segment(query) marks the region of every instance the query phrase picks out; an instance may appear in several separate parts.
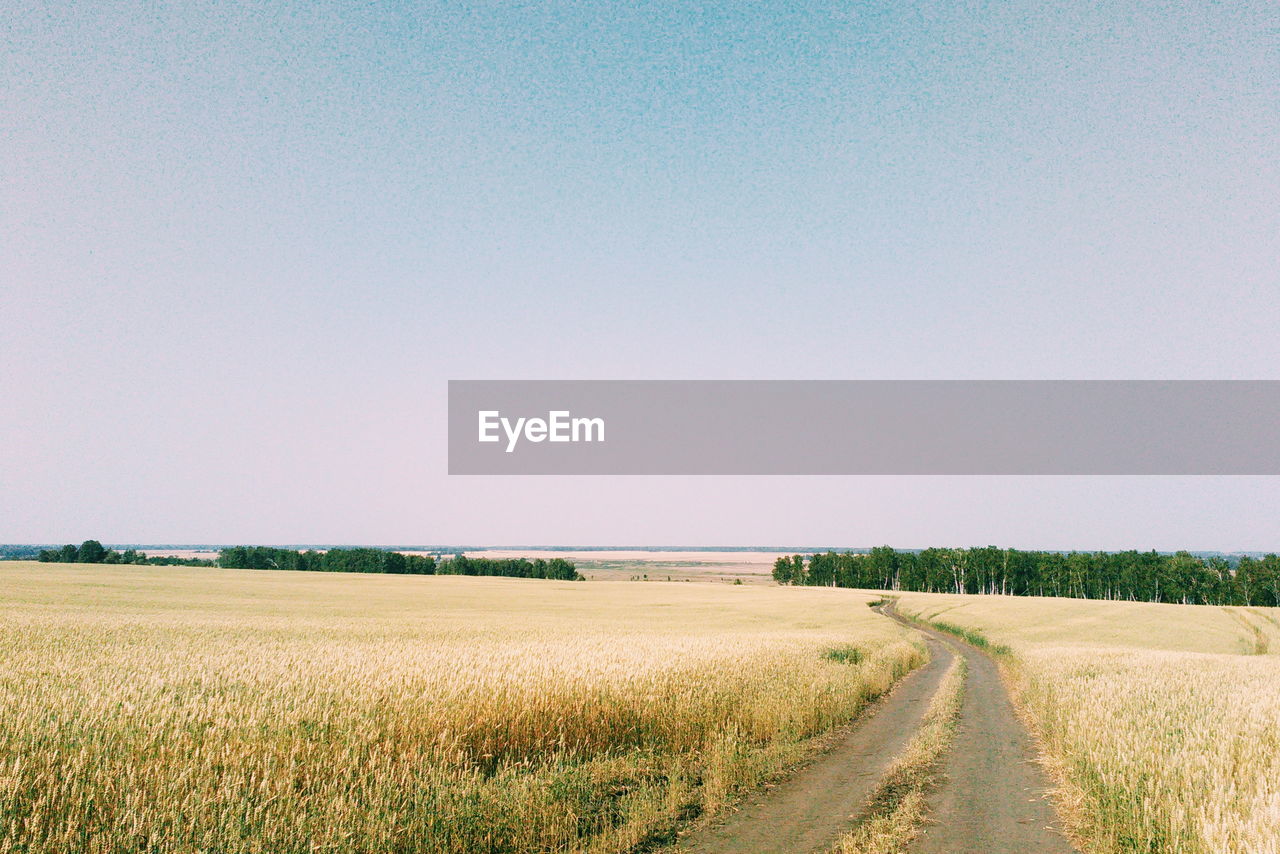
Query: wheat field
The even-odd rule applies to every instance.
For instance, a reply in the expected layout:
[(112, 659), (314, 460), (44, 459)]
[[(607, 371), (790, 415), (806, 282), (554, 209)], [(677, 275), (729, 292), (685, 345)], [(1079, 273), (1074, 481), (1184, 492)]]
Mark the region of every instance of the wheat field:
[(579, 583), (495, 578), (362, 576), (234, 570), (0, 563), (0, 852), (300, 852), (341, 851), (458, 852), (624, 851), (670, 839), (681, 823), (715, 813), (744, 788), (757, 785), (813, 751), (813, 737), (849, 719), (924, 657), (908, 631), (872, 613), (857, 592), (678, 583)]
[(1007, 645), (1014, 653), (1006, 670), (1018, 701), (1042, 741), (1062, 789), (1059, 800), (1075, 835), (1088, 852), (1175, 852), (1179, 854), (1280, 854), (1280, 621), (1280, 609), (1219, 607), (1057, 599), (901, 594), (901, 610), (977, 631), (994, 643)]

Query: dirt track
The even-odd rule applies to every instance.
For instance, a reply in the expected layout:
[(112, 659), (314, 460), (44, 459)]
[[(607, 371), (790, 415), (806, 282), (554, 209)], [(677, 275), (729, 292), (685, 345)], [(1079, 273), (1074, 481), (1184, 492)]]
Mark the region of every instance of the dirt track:
[[(910, 849), (914, 854), (1071, 854), (1075, 851), (1061, 832), (1060, 823), (1046, 793), (1051, 783), (1035, 760), (1034, 745), (1014, 711), (993, 658), (969, 645), (955, 642), (968, 665), (965, 694), (954, 741), (943, 766), (942, 784), (928, 797), (928, 823)], [(944, 637), (934, 630), (915, 626), (928, 637)]]
[(754, 797), (720, 823), (697, 831), (680, 841), (678, 851), (694, 854), (800, 854), (825, 850), (850, 827), (889, 764), (913, 737), (953, 655), (948, 645), (927, 637), (931, 661), (907, 676), (886, 696), (877, 701), (858, 721), (839, 735), (834, 747), (772, 789)]
[[(827, 850), (856, 819), (886, 768), (913, 736), (957, 648), (968, 664), (964, 699), (953, 746), (944, 762), (942, 783), (928, 797), (929, 820), (910, 850), (914, 854), (1075, 854), (1046, 795), (1050, 783), (1037, 763), (1029, 735), (1017, 718), (993, 660), (981, 651), (927, 628), (906, 623), (923, 634), (931, 654), (930, 662), (909, 676), (841, 736), (833, 748), (777, 786), (748, 801), (721, 823), (695, 832), (681, 840), (678, 850), (692, 854), (803, 854)], [(905, 622), (889, 609), (881, 612)]]

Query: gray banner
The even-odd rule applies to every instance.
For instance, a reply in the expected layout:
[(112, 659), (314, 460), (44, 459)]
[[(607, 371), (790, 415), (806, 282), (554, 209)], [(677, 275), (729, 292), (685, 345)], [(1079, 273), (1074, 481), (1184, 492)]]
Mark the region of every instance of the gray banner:
[(449, 381), (449, 474), (816, 475), (895, 474), (1080, 474), (1167, 475), (1280, 474), (1280, 381)]

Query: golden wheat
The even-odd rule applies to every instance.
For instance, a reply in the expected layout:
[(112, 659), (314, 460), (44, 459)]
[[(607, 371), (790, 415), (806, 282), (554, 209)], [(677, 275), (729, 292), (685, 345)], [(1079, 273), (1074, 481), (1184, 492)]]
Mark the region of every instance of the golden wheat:
[(902, 610), (976, 630), (1016, 652), (1009, 673), (1018, 700), (1042, 739), (1062, 787), (1059, 800), (1075, 834), (1091, 852), (1176, 852), (1180, 854), (1280, 854), (1280, 655), (1280, 613), (1275, 609), (1246, 609), (1122, 602), (903, 594)]
[[(807, 738), (849, 719), (923, 656), (906, 632), (871, 613), (858, 593), (689, 584), (591, 584), (482, 578), (361, 576), (192, 569), (7, 564), (0, 577), (0, 852), (36, 852), (619, 851), (671, 836), (678, 822), (709, 811), (804, 755)], [(824, 655), (854, 645), (857, 655)]]

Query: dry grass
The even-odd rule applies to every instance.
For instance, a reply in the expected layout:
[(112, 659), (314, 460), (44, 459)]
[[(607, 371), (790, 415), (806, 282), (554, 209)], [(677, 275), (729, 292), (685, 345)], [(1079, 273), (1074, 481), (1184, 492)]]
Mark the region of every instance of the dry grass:
[(871, 800), (867, 812), (858, 823), (832, 850), (831, 854), (899, 854), (907, 850), (925, 820), (925, 798), (935, 779), (940, 761), (952, 742), (962, 703), (966, 668), (964, 658), (956, 656), (945, 675), (927, 710), (920, 730), (886, 772)]
[[(805, 755), (809, 737), (847, 720), (923, 656), (904, 630), (869, 612), (856, 592), (678, 584), (582, 584), (486, 578), (359, 576), (200, 569), (0, 564), (0, 852), (36, 852), (623, 851), (670, 837), (679, 821), (710, 811)], [(859, 660), (824, 654), (853, 643), (863, 652)]]
[(1043, 742), (1061, 788), (1059, 802), (1075, 836), (1092, 852), (1151, 852), (1261, 854), (1280, 852), (1280, 655), (1280, 614), (1275, 610), (1069, 600), (903, 594), (902, 609), (970, 628), (1012, 648), (1016, 654), (1009, 672), (1019, 702)]

